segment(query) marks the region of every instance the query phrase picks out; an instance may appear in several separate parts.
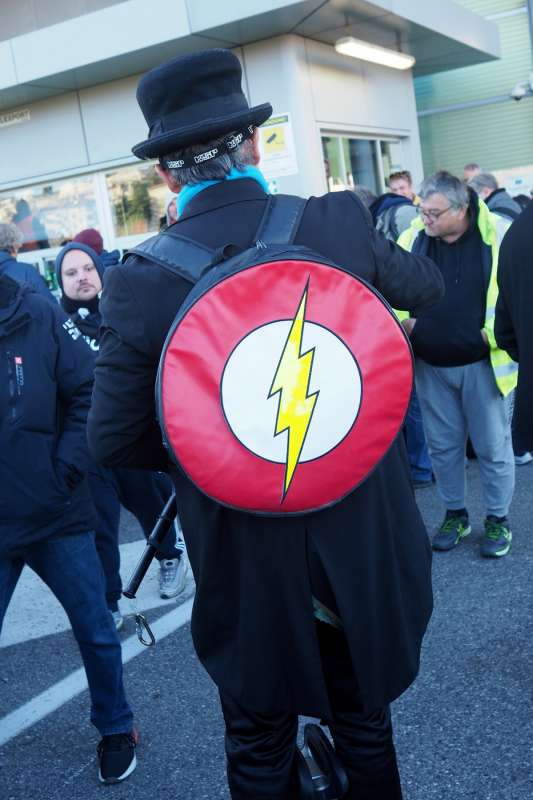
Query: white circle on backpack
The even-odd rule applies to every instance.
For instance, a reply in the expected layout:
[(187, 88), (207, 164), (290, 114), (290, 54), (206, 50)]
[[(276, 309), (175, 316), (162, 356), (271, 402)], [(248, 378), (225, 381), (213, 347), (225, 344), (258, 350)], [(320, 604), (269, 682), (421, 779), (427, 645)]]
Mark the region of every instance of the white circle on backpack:
[[(250, 332), (233, 350), (225, 366), (220, 387), (221, 402), (226, 420), (235, 437), (249, 450), (261, 458), (278, 463), (285, 463), (287, 459), (288, 430), (275, 434), (280, 402), (280, 392), (269, 396), (292, 325), (292, 320), (281, 320), (266, 324)], [(350, 350), (338, 336), (323, 326), (305, 320), (300, 351), (302, 355), (314, 349), (313, 361), (310, 370), (307, 397), (318, 392), (298, 463), (317, 459), (335, 448), (352, 429), (361, 405), (362, 382), (358, 365)]]

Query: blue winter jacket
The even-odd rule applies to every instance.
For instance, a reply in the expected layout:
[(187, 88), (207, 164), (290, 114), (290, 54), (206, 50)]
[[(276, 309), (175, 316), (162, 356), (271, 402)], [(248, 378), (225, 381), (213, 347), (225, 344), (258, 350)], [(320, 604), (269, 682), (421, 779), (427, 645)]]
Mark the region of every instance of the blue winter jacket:
[(87, 358), (87, 345), (79, 331), (58, 305), (47, 302), (35, 292), (5, 276), (0, 277), (0, 557), (11, 557), (28, 545), (44, 539), (85, 531), (94, 527), (93, 508), (86, 479), (88, 456), (86, 440), (86, 421), (91, 399), (93, 368), (92, 359)]
[(44, 280), (36, 269), (30, 264), (18, 261), (8, 251), (0, 250), (0, 275), (6, 275), (20, 283), (26, 283), (42, 296), (56, 305), (57, 301), (49, 290)]

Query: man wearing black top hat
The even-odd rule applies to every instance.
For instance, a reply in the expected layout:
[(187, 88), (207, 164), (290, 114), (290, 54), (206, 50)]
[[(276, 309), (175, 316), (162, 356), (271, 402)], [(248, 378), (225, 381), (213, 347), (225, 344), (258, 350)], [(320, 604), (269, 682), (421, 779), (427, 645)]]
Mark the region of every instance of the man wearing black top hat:
[[(392, 735), (389, 706), (413, 681), (418, 671), (420, 646), (431, 611), (430, 552), (426, 532), (414, 500), (403, 442), (399, 438), (367, 482), (335, 506), (316, 513), (293, 517), (261, 517), (224, 507), (203, 495), (168, 458), (155, 416), (154, 389), (159, 358), (170, 325), (192, 285), (162, 263), (134, 255), (122, 266), (108, 270), (101, 305), (104, 326), (89, 424), (89, 443), (95, 458), (109, 465), (171, 471), (197, 591), (192, 620), (193, 641), (200, 660), (219, 688), (225, 722), (229, 785), (233, 800), (295, 800), (299, 795), (296, 752), (297, 718), (302, 713), (326, 720), (350, 782), (348, 797), (363, 800), (397, 800), (402, 797)], [(242, 91), (240, 61), (229, 51), (213, 49), (170, 61), (145, 75), (139, 85), (137, 97), (150, 129), (149, 138), (132, 149), (139, 158), (160, 158), (156, 169), (177, 198), (179, 219), (162, 237), (176, 232), (214, 250), (230, 243), (243, 249), (252, 245), (267, 201), (268, 187), (260, 171), (257, 127), (273, 113), (270, 104), (250, 108)], [(443, 282), (431, 260), (405, 253), (376, 233), (366, 210), (351, 192), (309, 199), (295, 239), (374, 285), (395, 308), (423, 307), (439, 300)], [(313, 612), (312, 596), (320, 601)]]

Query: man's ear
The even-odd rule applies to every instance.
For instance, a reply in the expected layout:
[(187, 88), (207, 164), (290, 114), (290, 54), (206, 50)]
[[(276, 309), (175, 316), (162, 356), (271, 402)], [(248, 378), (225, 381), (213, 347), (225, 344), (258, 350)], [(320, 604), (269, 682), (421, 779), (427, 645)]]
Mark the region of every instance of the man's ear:
[(253, 136), (251, 140), (252, 144), (253, 156), (253, 163), (256, 167), (258, 165), (261, 159), (261, 156), (259, 144), (259, 138), (260, 136), (258, 128), (255, 128)]
[(182, 185), (176, 182), (173, 177), (170, 171), (166, 170), (159, 164), (155, 164), (155, 169), (158, 174), (161, 178), (166, 184), (169, 189), (175, 194), (177, 194), (181, 191)]

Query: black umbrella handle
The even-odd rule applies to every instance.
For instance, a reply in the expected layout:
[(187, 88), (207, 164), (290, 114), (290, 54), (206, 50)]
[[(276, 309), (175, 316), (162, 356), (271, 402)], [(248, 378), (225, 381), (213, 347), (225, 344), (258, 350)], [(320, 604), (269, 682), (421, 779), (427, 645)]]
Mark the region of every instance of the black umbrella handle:
[(123, 595), (130, 599), (134, 599), (141, 583), (158, 549), (165, 538), (177, 515), (177, 508), (175, 494), (173, 493), (167, 502), (160, 515), (148, 540), (143, 554), (123, 591)]

